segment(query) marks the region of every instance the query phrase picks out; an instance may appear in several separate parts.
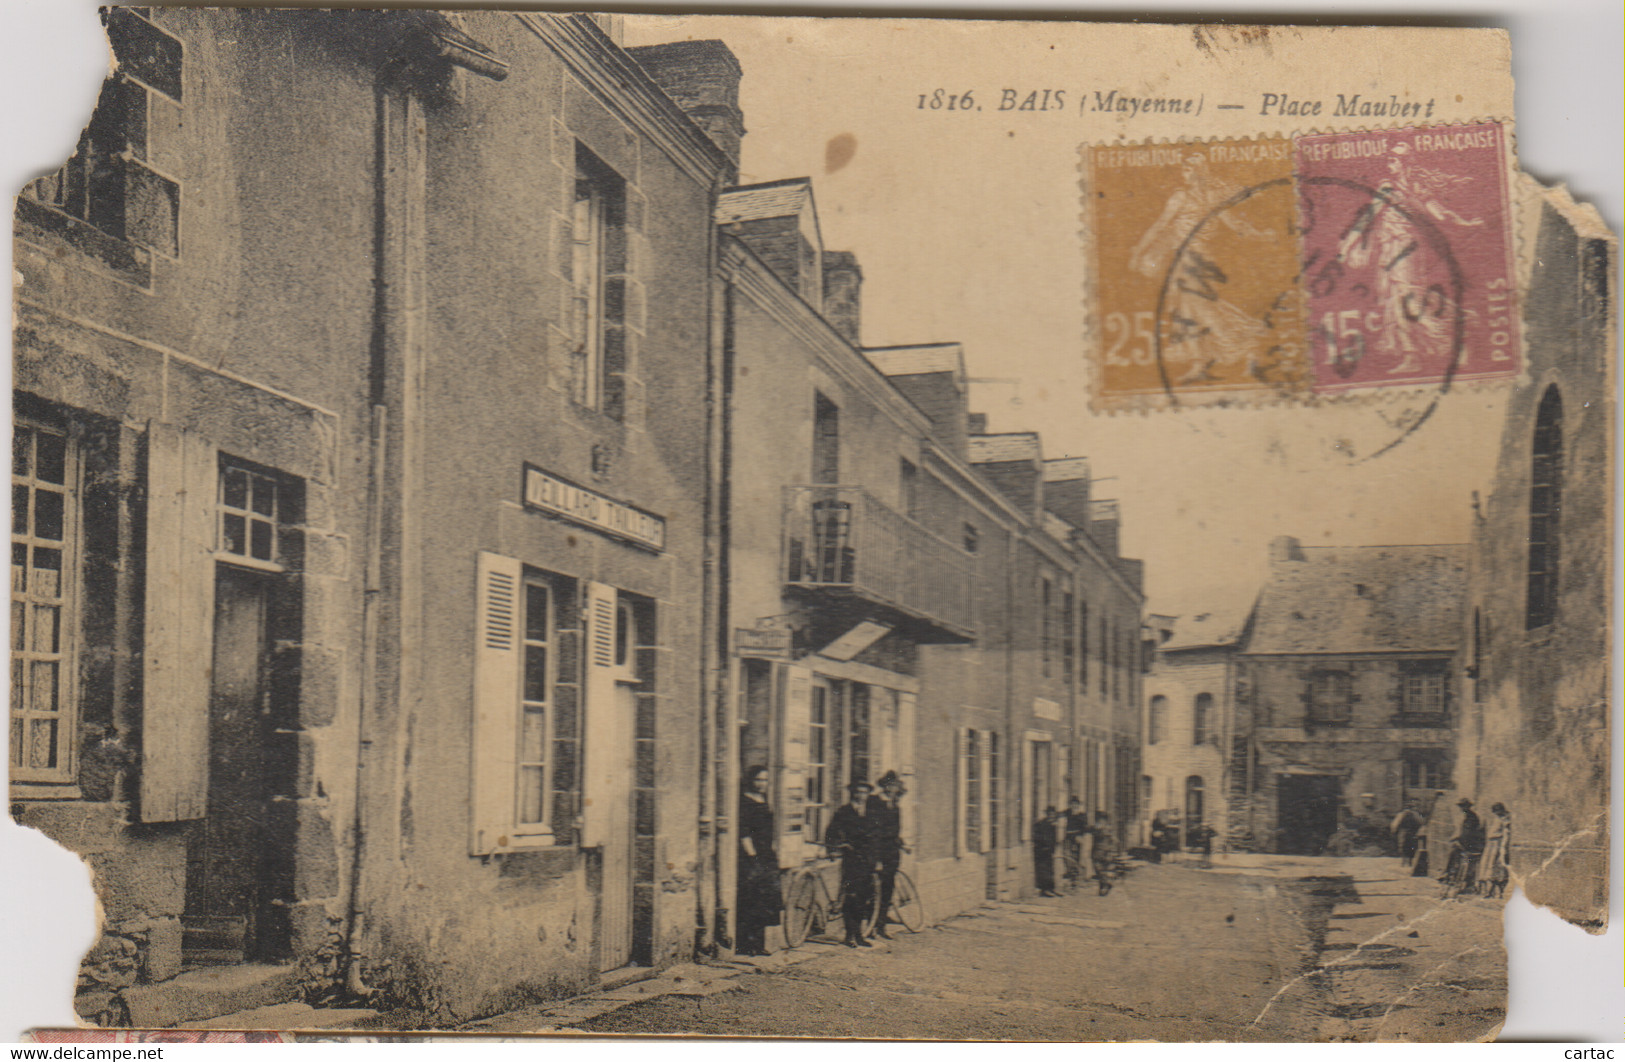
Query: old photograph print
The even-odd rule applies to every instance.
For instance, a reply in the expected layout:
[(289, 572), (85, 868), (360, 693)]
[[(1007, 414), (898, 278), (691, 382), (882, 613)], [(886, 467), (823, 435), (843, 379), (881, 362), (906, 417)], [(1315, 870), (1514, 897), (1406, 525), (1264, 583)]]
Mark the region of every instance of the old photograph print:
[(112, 66), (72, 154), (16, 190), (9, 811), (89, 866), (101, 906), (72, 1007), (103, 1042), (614, 1033), (913, 1040), (1454, 1041), (1494, 1039), (1507, 1010), (1502, 905), (1516, 893), (1594, 934), (1606, 923), (1618, 241), (1594, 209), (1518, 170), (1507, 35), (1490, 29), (1268, 27), (143, 6), (103, 10)]

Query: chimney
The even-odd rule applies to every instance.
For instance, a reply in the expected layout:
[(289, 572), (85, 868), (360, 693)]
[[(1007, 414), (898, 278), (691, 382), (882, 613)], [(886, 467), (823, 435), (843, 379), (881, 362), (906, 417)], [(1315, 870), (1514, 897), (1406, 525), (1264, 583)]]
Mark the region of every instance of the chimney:
[(863, 277), (855, 255), (849, 252), (826, 250), (823, 255), (823, 317), (854, 347), (861, 347), (861, 289)]
[(1091, 539), (1106, 552), (1109, 557), (1116, 558), (1119, 552), (1119, 540), (1120, 518), (1117, 500), (1090, 500), (1090, 517), (1088, 532)]
[(1271, 541), (1269, 548), (1269, 559), (1272, 564), (1277, 564), (1289, 562), (1302, 562), (1306, 559), (1299, 540), (1291, 536), (1282, 535), (1275, 538)]
[(983, 413), (972, 412), (967, 415), (967, 434), (972, 435), (987, 435), (987, 414)]
[(1076, 528), (1087, 530), (1091, 521), (1090, 498), (1090, 474), (1087, 459), (1082, 456), (1044, 460), (1045, 502), (1047, 510)]
[(724, 153), (737, 171), (740, 159), (740, 144), (746, 131), (738, 101), (738, 92), (742, 69), (732, 52), (719, 40), (693, 40), (630, 48), (626, 51)]

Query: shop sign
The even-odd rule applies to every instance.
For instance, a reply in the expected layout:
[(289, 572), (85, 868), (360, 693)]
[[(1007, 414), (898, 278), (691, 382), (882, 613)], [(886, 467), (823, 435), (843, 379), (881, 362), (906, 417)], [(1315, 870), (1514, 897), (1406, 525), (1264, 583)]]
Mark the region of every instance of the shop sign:
[(663, 518), (570, 482), (558, 476), (527, 464), (524, 468), (523, 503), (528, 508), (548, 513), (589, 528), (658, 551), (664, 550), (665, 542), (665, 522)]

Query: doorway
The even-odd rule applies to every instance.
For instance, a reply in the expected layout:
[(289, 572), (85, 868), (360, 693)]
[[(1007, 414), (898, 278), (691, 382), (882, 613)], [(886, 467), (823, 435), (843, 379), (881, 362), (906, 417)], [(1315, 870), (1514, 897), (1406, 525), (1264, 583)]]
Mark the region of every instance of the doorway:
[(193, 824), (188, 840), (183, 919), (183, 960), (192, 965), (232, 964), (281, 957), (288, 944), (278, 901), (291, 867), (291, 819), (275, 806), (274, 796), (290, 791), (287, 757), (278, 754), (281, 746), (270, 664), (277, 580), (274, 574), (219, 564), (216, 571), (209, 729), (209, 766), (205, 816)]
[(1336, 830), (1342, 795), (1342, 781), (1340, 777), (1325, 775), (1278, 775), (1277, 780), (1278, 810), (1278, 836), (1277, 851), (1282, 854), (1319, 855)]

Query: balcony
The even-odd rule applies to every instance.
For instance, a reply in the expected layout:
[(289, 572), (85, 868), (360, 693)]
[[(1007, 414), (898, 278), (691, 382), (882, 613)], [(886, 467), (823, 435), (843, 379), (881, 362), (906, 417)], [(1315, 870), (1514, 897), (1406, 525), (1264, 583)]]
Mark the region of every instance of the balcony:
[(783, 546), (785, 579), (788, 589), (859, 604), (862, 617), (891, 625), (922, 643), (959, 643), (973, 639), (973, 577), (965, 555), (914, 521), (890, 509), (860, 487), (838, 486), (785, 487)]

